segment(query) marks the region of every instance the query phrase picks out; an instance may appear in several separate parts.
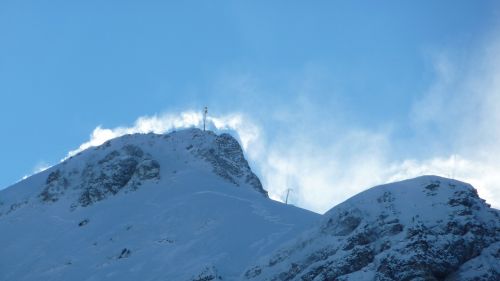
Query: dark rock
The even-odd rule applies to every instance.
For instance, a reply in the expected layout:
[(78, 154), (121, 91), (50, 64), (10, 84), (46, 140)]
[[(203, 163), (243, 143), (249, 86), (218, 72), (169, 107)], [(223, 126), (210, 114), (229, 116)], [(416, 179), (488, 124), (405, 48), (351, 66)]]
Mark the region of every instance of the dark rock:
[(248, 278), (253, 278), (261, 274), (262, 270), (259, 266), (256, 266), (250, 269), (245, 272), (245, 277)]
[(137, 158), (141, 158), (145, 155), (144, 154), (143, 150), (139, 147), (135, 145), (126, 145), (122, 148), (124, 152), (130, 156)]
[(127, 258), (131, 255), (131, 250), (130, 250), (126, 248), (124, 248), (121, 252), (119, 256), (118, 255), (118, 259)]
[(344, 236), (349, 234), (353, 232), (360, 224), (362, 220), (358, 214), (354, 214), (354, 212), (344, 212), (332, 217), (331, 217), (323, 227), (321, 231), (330, 233), (335, 236)]
[(424, 188), (430, 191), (436, 191), (437, 189), (440, 185), (439, 186), (440, 182), (438, 180), (436, 183), (432, 183), (428, 185), (427, 184)]
[(29, 203), (27, 202), (29, 201), (25, 200), (23, 201), (14, 203), (10, 205), (8, 209), (5, 213), (5, 215), (7, 215), (19, 209), (23, 206)]
[(45, 186), (42, 190), (43, 191), (39, 194), (39, 198), (44, 202), (55, 202), (59, 200), (59, 199), (65, 192), (68, 188), (70, 184), (68, 178), (64, 177), (61, 171), (58, 169), (49, 174), (46, 181)]
[(102, 159), (98, 161), (99, 164), (106, 163), (111, 161), (121, 155), (120, 154), (118, 151), (114, 150), (113, 151), (109, 153)]
[(377, 198), (378, 203), (390, 203), (394, 201), (394, 197), (391, 192), (387, 191), (385, 191), (381, 197)]
[(437, 194), (437, 191), (440, 186), (440, 181), (435, 181), (429, 184), (424, 187), (424, 192), (429, 196), (433, 196)]
[(191, 281), (207, 281), (218, 280), (222, 280), (222, 277), (217, 273), (217, 269), (213, 266), (208, 266), (210, 267), (205, 267), (200, 273), (191, 279)]
[(114, 150), (108, 154), (102, 159), (95, 164), (89, 163), (82, 173), (82, 179), (83, 183), (81, 186), (82, 191), (78, 200), (79, 204), (84, 207), (104, 199), (108, 196), (116, 194), (124, 189), (135, 190), (142, 184), (142, 181), (148, 180), (159, 179), (160, 175), (160, 167), (159, 163), (141, 150), (138, 146), (132, 145), (126, 145), (119, 151)]
[(80, 227), (81, 227), (89, 223), (89, 219), (83, 219), (85, 220), (80, 221), (78, 225)]
[(60, 170), (56, 170), (56, 171), (51, 172), (47, 178), (46, 183), (46, 184), (50, 184), (56, 181), (61, 177), (61, 173)]
[(318, 265), (301, 277), (302, 280), (337, 280), (338, 277), (357, 271), (363, 268), (372, 262), (374, 258), (374, 253), (372, 249), (366, 245), (362, 247), (356, 247), (345, 256), (342, 258), (338, 258), (331, 260), (329, 260), (326, 264)]
[(159, 179), (160, 175), (159, 176), (160, 168), (160, 164), (155, 160), (146, 160), (142, 162), (141, 162), (136, 171), (139, 178), (139, 179), (144, 180), (155, 179)]
[(351, 236), (347, 239), (347, 243), (344, 247), (343, 250), (350, 250), (354, 248), (355, 246), (359, 246), (366, 245), (373, 242), (378, 238), (376, 232), (372, 229), (366, 229), (362, 231), (355, 234)]
[[(294, 244), (278, 251), (278, 255), (271, 256), (268, 264), (263, 263), (259, 268), (259, 274), (254, 277), (250, 274), (246, 279), (263, 280), (261, 276), (266, 276), (267, 280), (356, 280), (358, 271), (364, 271), (375, 280), (393, 281), (428, 280), (432, 281), (481, 280), (500, 280), (500, 211), (491, 209), (470, 185), (443, 184), (439, 181), (432, 181), (428, 184), (414, 186), (428, 195), (447, 195), (430, 198), (426, 205), (439, 208), (435, 216), (427, 210), (415, 208), (412, 204), (407, 210), (405, 205), (395, 201), (401, 199), (408, 200), (404, 190), (391, 192), (386, 185), (379, 187), (379, 197), (364, 197), (360, 200), (346, 201), (325, 214), (326, 218), (316, 231), (295, 241)], [(367, 208), (362, 206), (366, 201), (374, 205)], [(399, 188), (411, 188), (406, 185)]]
[(212, 165), (214, 173), (228, 181), (238, 186), (241, 178), (245, 183), (249, 184), (256, 190), (267, 197), (267, 191), (264, 190), (260, 181), (256, 175), (251, 170), (248, 163), (244, 157), (243, 152), (237, 140), (228, 134), (221, 134), (215, 138), (215, 148), (193, 149), (190, 150), (193, 154), (203, 159)]

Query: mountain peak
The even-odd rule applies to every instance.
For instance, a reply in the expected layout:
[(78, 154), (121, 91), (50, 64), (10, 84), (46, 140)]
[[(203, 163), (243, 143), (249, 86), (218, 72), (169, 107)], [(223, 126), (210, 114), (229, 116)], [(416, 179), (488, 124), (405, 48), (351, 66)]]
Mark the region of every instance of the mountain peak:
[(314, 230), (304, 234), (294, 242), (289, 243), (267, 259), (264, 263), (248, 270), (245, 277), (254, 280), (498, 280), (500, 274), (493, 264), (498, 261), (500, 250), (500, 212), (492, 208), (481, 199), (471, 185), (458, 181), (435, 176), (423, 176), (417, 178), (373, 187), (345, 201), (325, 213), (322, 223)]
[(192, 129), (163, 134), (137, 134), (123, 136), (106, 142), (101, 146), (90, 148), (59, 164), (0, 192), (0, 249), (0, 280), (76, 280), (84, 278), (90, 280), (183, 280), (188, 281), (211, 280), (236, 280), (246, 266), (263, 253), (276, 249), (277, 241), (290, 239), (296, 233), (305, 229), (320, 216), (311, 212), (270, 200), (248, 165), (238, 141), (230, 135)]
[(431, 280), (436, 281), (467, 280), (500, 280), (497, 263), (500, 258), (500, 212), (485, 203), (470, 184), (435, 176), (427, 176), (373, 187), (336, 206), (322, 216), (268, 199), (267, 194), (245, 159), (238, 141), (230, 135), (191, 129), (164, 134), (136, 134), (123, 136), (82, 152), (66, 161), (0, 192), (0, 247), (4, 253), (0, 258), (0, 280), (75, 280), (86, 274), (87, 279), (100, 280), (110, 277), (119, 280), (306, 280)]
[[(53, 203), (65, 196), (75, 198), (71, 204), (71, 208), (88, 206), (118, 193), (134, 191), (144, 185), (152, 185), (169, 186), (171, 182), (187, 175), (203, 178), (215, 175), (220, 179), (235, 186), (254, 190), (266, 197), (267, 193), (263, 188), (259, 179), (251, 170), (240, 146), (237, 140), (230, 135), (225, 133), (218, 135), (213, 132), (192, 128), (172, 132), (165, 134), (134, 134), (126, 135), (107, 141), (99, 146), (90, 148), (39, 174), (32, 176), (39, 186), (31, 189), (38, 190), (38, 197), (42, 202)], [(24, 181), (35, 181), (30, 178)], [(21, 182), (13, 186), (24, 184)]]

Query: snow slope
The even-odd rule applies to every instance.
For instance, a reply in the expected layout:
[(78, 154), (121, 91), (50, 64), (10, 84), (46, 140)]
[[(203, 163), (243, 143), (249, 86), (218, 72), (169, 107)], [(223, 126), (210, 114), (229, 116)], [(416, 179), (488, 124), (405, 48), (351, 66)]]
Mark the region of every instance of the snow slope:
[(450, 280), (500, 280), (500, 211), (492, 208), (478, 197), (476, 190), (472, 186), (458, 181), (432, 176), (426, 176), (413, 179), (375, 187), (355, 196), (327, 212), (319, 225), (287, 243), (279, 250), (261, 259), (260, 263), (249, 268), (245, 274), (245, 279), (256, 280)]
[(482, 200), (472, 186), (458, 181), (430, 176), (374, 187), (351, 198), (321, 216), (305, 210), (270, 200), (257, 177), (251, 170), (237, 141), (229, 135), (189, 129), (163, 135), (139, 134), (120, 137), (95, 148), (91, 148), (45, 171), (16, 184), (0, 192), (0, 280), (164, 280), (197, 281), (224, 280), (436, 280), (500, 281), (500, 211), (492, 208)]
[(320, 216), (311, 212), (270, 200), (257, 177), (252, 173), (237, 141), (227, 134), (218, 135), (196, 129), (189, 129), (164, 135), (146, 134), (128, 135), (108, 142), (99, 147), (89, 149), (60, 164), (16, 184), (0, 192), (0, 280), (218, 280), (237, 280), (243, 271), (263, 255), (275, 250), (280, 241), (287, 241), (318, 220)]

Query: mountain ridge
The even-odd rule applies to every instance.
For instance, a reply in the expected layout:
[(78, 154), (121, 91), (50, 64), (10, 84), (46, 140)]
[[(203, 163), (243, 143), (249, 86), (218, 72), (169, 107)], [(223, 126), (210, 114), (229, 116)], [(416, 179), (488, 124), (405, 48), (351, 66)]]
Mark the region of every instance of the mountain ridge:
[(0, 280), (81, 280), (83, 275), (86, 280), (139, 280), (196, 280), (211, 275), (231, 280), (238, 277), (243, 269), (264, 252), (274, 249), (277, 240), (291, 238), (294, 233), (305, 228), (319, 218), (318, 214), (270, 200), (250, 168), (237, 141), (227, 134), (218, 135), (196, 129), (188, 129), (163, 135), (149, 134), (128, 135), (109, 141), (98, 147), (90, 148), (43, 172), (28, 178), (0, 192), (0, 249)]
[(319, 226), (290, 242), (255, 266), (247, 270), (244, 278), (254, 280), (500, 280), (500, 211), (492, 208), (479, 197), (476, 190), (468, 184), (436, 176), (423, 176), (417, 178), (373, 187), (354, 196), (326, 212)]
[(491, 281), (500, 279), (500, 212), (487, 204), (470, 184), (435, 176), (426, 176), (373, 187), (354, 196), (321, 215), (269, 199), (257, 176), (252, 172), (237, 140), (229, 135), (189, 129), (164, 134), (133, 134), (107, 141), (101, 146), (90, 148), (45, 171), (28, 178), (0, 192), (0, 280), (173, 280), (188, 281), (231, 280), (437, 280)]
[[(160, 166), (158, 160), (153, 157), (151, 151), (160, 146), (156, 158), (161, 157), (162, 153), (175, 153), (176, 159), (187, 158), (183, 161), (205, 160), (203, 162), (209, 163), (214, 173), (235, 185), (248, 184), (264, 196), (268, 197), (259, 179), (251, 170), (236, 139), (230, 135), (225, 133), (218, 135), (210, 131), (202, 131), (196, 128), (192, 128), (165, 134), (156, 134), (152, 133), (144, 134), (130, 134), (107, 141), (101, 145), (87, 149), (42, 172), (38, 173), (3, 190), (22, 185), (27, 180), (46, 176), (45, 183), (38, 197), (45, 202), (54, 202), (65, 193), (74, 191), (82, 188), (72, 183), (71, 179), (80, 176), (87, 182), (82, 183), (85, 187), (76, 205), (86, 206), (103, 199), (109, 194), (116, 194), (122, 189), (130, 191), (137, 189), (141, 181), (160, 179)], [(162, 151), (162, 146), (169, 146), (173, 148), (170, 152)], [(31, 187), (39, 187), (41, 183), (30, 183)], [(98, 188), (94, 185), (106, 186), (103, 188)], [(189, 153), (181, 153), (185, 149)], [(172, 170), (173, 174), (178, 171)], [(73, 160), (77, 158), (77, 163)]]

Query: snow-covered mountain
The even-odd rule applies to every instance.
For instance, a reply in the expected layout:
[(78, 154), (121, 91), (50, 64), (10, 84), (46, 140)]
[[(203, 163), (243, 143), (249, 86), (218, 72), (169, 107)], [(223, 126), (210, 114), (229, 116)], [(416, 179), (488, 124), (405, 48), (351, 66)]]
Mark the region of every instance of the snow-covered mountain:
[(163, 135), (149, 134), (130, 135), (109, 141), (98, 147), (89, 149), (60, 164), (16, 184), (0, 192), (0, 280), (205, 280), (237, 280), (243, 271), (260, 256), (276, 248), (280, 241), (288, 240), (320, 218), (318, 214), (270, 200), (258, 179), (250, 168), (237, 141), (228, 134), (218, 135), (196, 129), (188, 129)]
[(469, 185), (458, 181), (432, 176), (426, 176), (413, 179), (375, 187), (355, 196), (327, 212), (319, 225), (303, 234), (246, 271), (245, 278), (252, 280), (449, 280), (500, 280), (500, 211), (492, 208), (479, 198), (475, 189)]
[(260, 181), (250, 168), (237, 141), (228, 134), (218, 135), (196, 129), (188, 129), (163, 135), (141, 134), (124, 136), (87, 150), (45, 171), (20, 182), (0, 192), (0, 281), (15, 280), (160, 280), (199, 281), (222, 280), (482, 280), (500, 281), (500, 211), (493, 209), (480, 198), (472, 186), (458, 181), (430, 176), (375, 187), (357, 195), (333, 208), (323, 216), (269, 199)]

